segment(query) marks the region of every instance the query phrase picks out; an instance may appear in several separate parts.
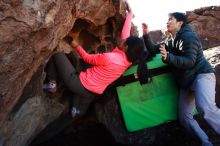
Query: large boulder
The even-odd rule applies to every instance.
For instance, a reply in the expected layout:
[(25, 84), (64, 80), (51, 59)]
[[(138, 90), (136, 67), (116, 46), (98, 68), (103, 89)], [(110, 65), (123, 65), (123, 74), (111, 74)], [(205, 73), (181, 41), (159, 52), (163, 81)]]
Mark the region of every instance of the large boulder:
[(200, 37), (202, 41), (204, 49), (205, 49), (218, 46), (220, 45), (220, 40), (219, 36), (220, 32), (220, 6), (210, 6), (212, 7), (207, 7), (199, 9), (195, 9), (197, 10), (187, 12), (188, 18), (189, 23), (193, 26), (194, 29)]
[[(112, 49), (115, 46), (112, 40), (117, 39), (124, 21), (125, 13), (125, 5), (123, 0), (112, 0), (108, 1), (104, 0), (64, 0), (51, 1), (31, 0), (14, 0), (12, 1), (0, 1), (0, 58), (0, 116), (0, 143), (4, 143), (4, 145), (28, 145), (33, 138), (52, 121), (61, 115), (67, 108), (68, 104), (61, 99), (57, 98), (51, 99), (42, 90), (42, 85), (44, 81), (45, 75), (43, 71), (45, 63), (54, 52), (70, 52), (71, 48), (68, 43), (69, 37), (76, 38), (77, 35), (82, 46), (89, 51), (97, 51), (100, 45), (105, 46), (104, 51)], [(58, 97), (63, 97), (59, 95)]]

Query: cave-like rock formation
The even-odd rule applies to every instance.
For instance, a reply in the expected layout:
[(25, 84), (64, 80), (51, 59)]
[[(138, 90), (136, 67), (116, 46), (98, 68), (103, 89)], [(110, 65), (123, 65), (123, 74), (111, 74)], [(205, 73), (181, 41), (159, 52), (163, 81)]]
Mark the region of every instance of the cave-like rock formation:
[(66, 52), (70, 52), (71, 48), (68, 43), (69, 36), (75, 39), (77, 35), (81, 45), (87, 50), (96, 52), (101, 51), (111, 50), (114, 44), (112, 40), (117, 39), (124, 20), (125, 12), (124, 2), (119, 0), (68, 0), (45, 1), (37, 0), (16, 0), (10, 1), (4, 0), (0, 2), (0, 79), (0, 136), (0, 143), (7, 145), (26, 145), (49, 123), (58, 117), (64, 110), (67, 105), (59, 100), (49, 98), (42, 90), (43, 81), (45, 76), (43, 72), (44, 65), (47, 59), (56, 51)]
[[(42, 141), (54, 135), (62, 130), (68, 125), (76, 121), (72, 119), (65, 120), (68, 109), (68, 101), (71, 94), (62, 89), (55, 95), (51, 96), (44, 93), (42, 87), (45, 78), (44, 65), (51, 55), (56, 52), (64, 52), (69, 53), (72, 49), (69, 44), (70, 39), (78, 39), (81, 45), (89, 52), (102, 52), (110, 50), (115, 46), (115, 40), (118, 39), (125, 15), (125, 6), (123, 0), (56, 0), (52, 1), (32, 0), (1, 0), (0, 3), (0, 94), (0, 145), (4, 145), (9, 146), (14, 145), (21, 146), (28, 145), (40, 134), (36, 140)], [(107, 93), (99, 97), (93, 107), (92, 118), (106, 126), (117, 141), (126, 144), (145, 145), (152, 142), (155, 138), (156, 128), (148, 129), (135, 133), (128, 133), (123, 125), (123, 122), (117, 102), (117, 97)], [(214, 41), (216, 45), (220, 43), (219, 38), (210, 36), (215, 26), (210, 24), (200, 35), (208, 36), (215, 39), (208, 39)], [(218, 8), (215, 8), (216, 12), (210, 13), (206, 12), (207, 18), (212, 17), (219, 25)], [(201, 19), (197, 16), (203, 13), (198, 10), (191, 22), (195, 24), (196, 19)], [(52, 134), (45, 137), (44, 134), (48, 132)], [(203, 18), (201, 23), (194, 26), (199, 26), (203, 24)], [(47, 127), (50, 129), (40, 132)], [(206, 34), (210, 27), (210, 33)], [(136, 33), (135, 28), (132, 33)], [(80, 120), (75, 124), (80, 124)], [(81, 117), (86, 120), (86, 117)]]

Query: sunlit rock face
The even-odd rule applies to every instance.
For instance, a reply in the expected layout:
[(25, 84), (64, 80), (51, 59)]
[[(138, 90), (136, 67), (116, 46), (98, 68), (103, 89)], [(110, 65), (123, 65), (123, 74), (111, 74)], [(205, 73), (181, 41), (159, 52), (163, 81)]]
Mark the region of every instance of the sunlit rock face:
[(194, 30), (197, 32), (201, 39), (203, 43), (204, 49), (213, 47), (218, 46), (220, 45), (220, 36), (219, 38), (220, 30), (220, 7), (212, 6), (214, 7), (209, 7), (193, 10), (195, 11), (187, 12), (188, 18), (189, 23), (193, 26)]
[(214, 47), (206, 50), (205, 49), (204, 54), (207, 59), (211, 64), (214, 68), (215, 69), (216, 81), (216, 102), (219, 107), (220, 107), (220, 46), (216, 47)]

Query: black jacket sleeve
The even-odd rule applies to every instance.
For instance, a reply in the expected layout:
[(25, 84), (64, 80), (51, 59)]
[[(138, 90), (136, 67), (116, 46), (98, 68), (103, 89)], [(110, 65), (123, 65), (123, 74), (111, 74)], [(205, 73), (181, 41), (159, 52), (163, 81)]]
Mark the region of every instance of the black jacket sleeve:
[(194, 66), (196, 62), (197, 54), (199, 47), (198, 41), (197, 38), (193, 37), (189, 37), (184, 39), (184, 38), (179, 41), (181, 42), (182, 40), (182, 45), (181, 43), (177, 44), (177, 49), (181, 52), (177, 55), (173, 55), (175, 54), (169, 53), (167, 54), (167, 58), (164, 62), (168, 63), (168, 64), (173, 66), (177, 68), (185, 69), (189, 69), (193, 67), (195, 67)]
[(160, 48), (160, 44), (155, 44), (157, 45), (153, 44), (153, 43), (149, 35), (143, 35), (143, 37), (145, 45), (151, 56), (153, 56), (161, 51), (158, 49)]

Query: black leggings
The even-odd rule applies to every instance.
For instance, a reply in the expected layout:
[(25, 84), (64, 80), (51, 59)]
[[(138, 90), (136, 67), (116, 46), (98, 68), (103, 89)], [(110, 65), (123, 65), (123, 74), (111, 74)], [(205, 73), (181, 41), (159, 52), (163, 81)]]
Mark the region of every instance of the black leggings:
[(93, 97), (97, 94), (90, 91), (85, 88), (82, 84), (76, 71), (76, 70), (69, 60), (65, 54), (61, 53), (56, 53), (58, 54), (53, 55), (49, 61), (46, 69), (47, 75), (49, 80), (58, 80), (58, 78), (62, 80), (60, 81), (63, 81), (66, 87), (73, 93), (82, 97), (92, 98)]

